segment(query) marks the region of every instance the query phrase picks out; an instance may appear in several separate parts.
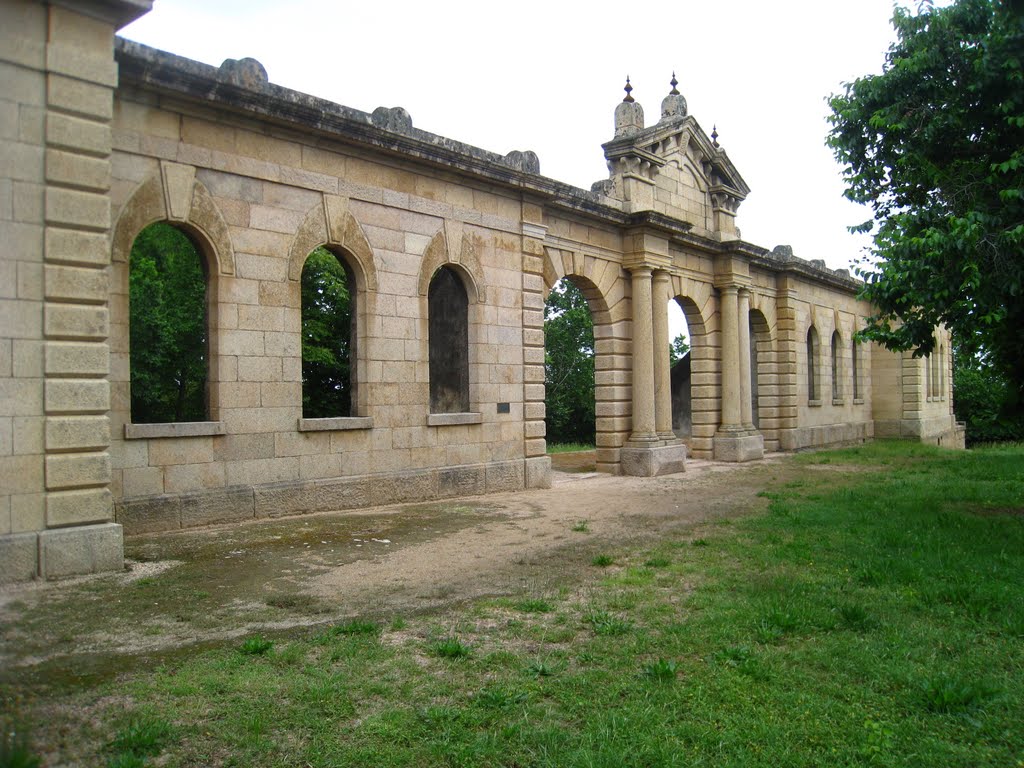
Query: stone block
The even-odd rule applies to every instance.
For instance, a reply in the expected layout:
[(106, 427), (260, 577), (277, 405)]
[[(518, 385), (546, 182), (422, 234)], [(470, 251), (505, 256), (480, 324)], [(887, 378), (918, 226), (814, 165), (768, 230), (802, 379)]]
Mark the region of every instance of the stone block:
[(54, 490), (109, 485), (111, 478), (111, 462), (109, 454), (105, 452), (92, 452), (88, 453), (72, 453), (46, 456), (46, 490)]
[(619, 454), (621, 474), (642, 477), (653, 477), (668, 474), (672, 474), (685, 471), (686, 447), (683, 443), (678, 444), (646, 447), (639, 447), (627, 446), (620, 449)]
[(56, 530), (43, 531), (39, 533), (39, 572), (45, 578), (58, 578), (75, 575), (122, 570), (124, 566), (122, 526), (114, 522)]
[(0, 585), (33, 580), (38, 574), (38, 566), (39, 544), (38, 536), (35, 532), (0, 535)]
[(45, 406), (47, 414), (69, 413), (106, 413), (110, 406), (110, 390), (108, 382), (100, 380), (55, 379), (45, 381)]
[(374, 477), (371, 489), (371, 505), (376, 506), (420, 501), (437, 497), (437, 475), (435, 471), (423, 470), (422, 471), (402, 472)]
[(764, 455), (764, 440), (762, 434), (743, 431), (731, 432), (720, 431), (714, 435), (713, 447), (714, 459), (718, 461), (731, 462), (743, 462), (762, 459)]
[(45, 197), (45, 214), (47, 223), (72, 226), (95, 230), (106, 230), (110, 225), (110, 201), (106, 195), (83, 191), (48, 186)]
[(66, 490), (49, 492), (46, 501), (46, 523), (49, 528), (68, 526), (80, 526), (86, 524), (110, 521), (112, 514), (112, 498), (110, 490), (106, 488), (94, 488), (83, 490)]
[(142, 467), (129, 467), (121, 470), (122, 482), (121, 495), (126, 498), (156, 495), (164, 493), (164, 468), (158, 467), (140, 466)]
[(105, 307), (47, 303), (44, 310), (44, 332), (49, 339), (91, 339), (102, 340), (107, 338), (109, 331), (108, 312)]
[(220, 488), (181, 495), (180, 513), (181, 527), (186, 528), (220, 523), (235, 522), (255, 518), (255, 508), (254, 493), (251, 487)]
[(110, 88), (57, 74), (52, 73), (47, 76), (47, 106), (59, 108), (63, 112), (77, 113), (78, 115), (103, 121), (111, 119), (113, 112), (112, 94)]
[(525, 471), (525, 486), (527, 489), (538, 488), (544, 489), (551, 488), (552, 482), (552, 477), (551, 460), (549, 456), (537, 456), (525, 459), (524, 463)]
[(181, 528), (180, 514), (181, 498), (176, 495), (160, 495), (131, 499), (125, 499), (114, 504), (114, 518), (129, 535), (167, 531)]
[(521, 459), (512, 461), (491, 463), (486, 465), (486, 491), (490, 493), (522, 490), (525, 486), (525, 476), (524, 463)]
[(46, 180), (51, 183), (73, 186), (97, 192), (106, 192), (111, 186), (111, 165), (109, 160), (87, 156), (55, 149), (48, 149), (45, 156), (45, 166)]
[(44, 245), (46, 261), (51, 262), (90, 265), (106, 265), (110, 259), (110, 252), (108, 239), (105, 233), (82, 231), (48, 227), (45, 233)]
[(443, 498), (483, 494), (486, 489), (486, 471), (484, 465), (470, 465), (466, 466), (444, 467), (438, 470), (437, 477), (438, 497)]

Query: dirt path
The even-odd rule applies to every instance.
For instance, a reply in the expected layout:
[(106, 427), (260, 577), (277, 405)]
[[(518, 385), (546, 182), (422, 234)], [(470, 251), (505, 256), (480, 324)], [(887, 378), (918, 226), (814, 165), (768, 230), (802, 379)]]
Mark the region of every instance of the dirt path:
[(795, 470), (783, 456), (773, 456), (755, 464), (739, 466), (690, 461), (686, 473), (654, 479), (618, 477), (585, 472), (586, 462), (576, 456), (576, 472), (556, 472), (553, 488), (345, 513), (319, 515), (129, 538), (125, 545), (130, 567), (125, 573), (0, 589), (0, 683), (56, 680), (102, 674), (164, 655), (185, 653), (199, 645), (217, 644), (254, 631), (270, 632), (358, 615), (383, 618), (428, 610), (480, 596), (528, 592), (541, 593), (573, 585), (590, 576), (589, 561), (597, 554), (655, 542), (668, 535), (693, 535), (706, 522), (763, 508), (758, 491)]

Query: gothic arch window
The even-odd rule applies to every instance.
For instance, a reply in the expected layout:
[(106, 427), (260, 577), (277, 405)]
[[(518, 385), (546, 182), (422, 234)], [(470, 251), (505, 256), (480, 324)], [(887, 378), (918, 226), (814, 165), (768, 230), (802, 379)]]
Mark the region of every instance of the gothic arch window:
[(199, 422), (209, 419), (208, 382), (209, 378), (208, 281), (207, 261), (195, 241), (188, 233), (164, 221), (158, 221), (141, 230), (132, 244), (129, 260), (129, 354), (131, 423), (136, 424)]
[(355, 415), (357, 401), (355, 393), (357, 357), (356, 352), (357, 289), (352, 268), (344, 256), (320, 246), (311, 252), (303, 265), (301, 276), (302, 410), (304, 419), (349, 417)]
[(842, 397), (842, 372), (841, 349), (841, 338), (838, 330), (833, 332), (831, 339), (831, 361), (832, 395), (833, 401), (839, 401)]
[(469, 304), (467, 290), (456, 270), (448, 266), (440, 266), (431, 277), (428, 289), (429, 374), (430, 384), (430, 412), (435, 414), (448, 413), (467, 413), (470, 409), (469, 374)]
[(820, 404), (821, 395), (820, 391), (818, 355), (819, 351), (819, 337), (816, 329), (812, 324), (807, 331), (806, 344), (808, 401), (813, 404)]

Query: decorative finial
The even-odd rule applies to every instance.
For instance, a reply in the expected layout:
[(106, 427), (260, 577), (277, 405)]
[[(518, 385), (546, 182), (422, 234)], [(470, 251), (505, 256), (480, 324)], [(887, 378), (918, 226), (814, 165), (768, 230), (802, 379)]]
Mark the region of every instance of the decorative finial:
[(711, 134), (712, 143), (714, 147), (718, 148), (719, 147), (717, 127), (718, 126), (714, 125), (713, 130)]
[(670, 95), (680, 95), (680, 93), (677, 89), (678, 81), (677, 81), (675, 72), (673, 70), (672, 77), (670, 83), (672, 87), (671, 92), (670, 90)]
[(631, 96), (631, 92), (633, 89), (630, 83), (630, 79), (627, 74), (626, 84), (624, 88), (626, 95), (623, 101), (629, 103), (634, 102), (634, 98)]

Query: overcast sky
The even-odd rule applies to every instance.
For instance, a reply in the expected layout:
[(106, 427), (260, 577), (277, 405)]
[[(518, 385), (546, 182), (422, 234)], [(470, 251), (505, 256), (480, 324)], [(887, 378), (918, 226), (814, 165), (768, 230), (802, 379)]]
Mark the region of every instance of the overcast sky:
[(752, 190), (738, 212), (743, 239), (768, 248), (789, 243), (799, 257), (824, 259), (831, 267), (847, 267), (868, 242), (845, 229), (868, 218), (868, 211), (843, 200), (840, 170), (824, 143), (828, 128), (826, 98), (846, 81), (881, 70), (884, 55), (895, 34), (891, 28), (892, 0), (700, 0), (655, 1), (608, 4), (526, 0), (516, 3), (299, 0), (156, 0), (154, 11), (120, 32), (125, 37), (216, 66), (227, 58), (257, 57), (274, 83), (369, 112), (378, 106), (407, 108), (416, 127), (503, 154), (514, 149), (537, 151), (543, 174), (583, 188), (607, 176), (601, 145), (613, 137), (613, 113), (628, 73), (650, 125), (656, 122), (674, 70), (692, 114), (708, 134), (716, 124), (720, 142)]

